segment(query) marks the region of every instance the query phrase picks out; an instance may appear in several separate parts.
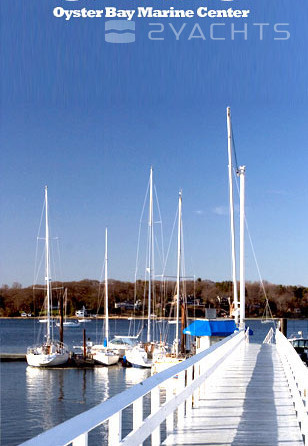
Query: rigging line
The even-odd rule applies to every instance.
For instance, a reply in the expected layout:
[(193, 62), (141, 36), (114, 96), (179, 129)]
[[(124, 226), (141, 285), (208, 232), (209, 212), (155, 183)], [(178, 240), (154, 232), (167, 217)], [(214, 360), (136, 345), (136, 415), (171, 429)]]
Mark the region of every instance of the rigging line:
[(173, 238), (175, 227), (177, 221), (178, 213), (178, 208), (175, 215), (175, 217), (172, 229), (171, 234), (167, 251), (165, 259), (165, 264), (163, 268), (162, 276), (165, 276), (166, 266), (167, 268), (167, 263), (170, 251), (171, 245), (172, 240)]
[(62, 284), (63, 287), (63, 271), (61, 258), (60, 249), (59, 237), (56, 237), (57, 252), (58, 256), (59, 273), (59, 277)]
[(159, 204), (157, 192), (155, 184), (154, 185), (154, 190), (156, 201), (158, 212), (161, 232), (161, 236), (162, 254), (162, 265), (164, 265), (164, 260), (165, 262), (164, 255), (164, 245), (163, 228), (162, 217), (161, 215), (160, 206)]
[(36, 276), (34, 277), (33, 288), (34, 289), (35, 289), (35, 285), (37, 284), (39, 274), (41, 270), (43, 261), (44, 261), (44, 251), (42, 251), (40, 261), (38, 265), (36, 265), (37, 267)]
[(138, 236), (137, 247), (136, 257), (135, 274), (135, 290), (134, 288), (135, 295), (136, 297), (136, 283), (138, 270), (139, 264), (139, 255), (140, 245), (141, 231), (142, 221), (145, 209), (145, 207), (149, 191), (150, 184), (150, 180), (149, 179), (147, 189), (145, 195), (142, 210), (139, 222)]
[[(164, 260), (163, 256), (164, 258), (162, 251), (160, 249), (159, 242), (157, 238), (158, 237), (154, 237), (154, 244), (157, 250), (159, 260), (162, 266), (164, 265)], [(158, 276), (153, 274), (153, 278), (158, 277)]]
[[(260, 283), (266, 300), (268, 300), (266, 291), (264, 285), (260, 270), (256, 255), (250, 232), (246, 215), (244, 215), (245, 226), (247, 231), (253, 255), (257, 270), (259, 278)], [(239, 187), (237, 179), (237, 176), (236, 178), (236, 186), (238, 194), (239, 196), (240, 194)], [(234, 170), (234, 175), (236, 175), (236, 174)]]
[(234, 136), (233, 132), (232, 123), (231, 121), (231, 131), (232, 143), (232, 147), (235, 160), (236, 166), (236, 170), (238, 170), (238, 164), (236, 151), (235, 144)]
[(104, 295), (101, 291), (102, 286), (104, 285), (103, 280), (105, 268), (105, 261), (102, 267), (99, 283), (98, 296), (98, 300), (97, 315), (99, 312), (102, 300)]
[(40, 221), (38, 230), (37, 235), (36, 250), (35, 257), (34, 274), (34, 282), (32, 283), (35, 283), (35, 274), (39, 275), (38, 274), (37, 268), (37, 264), (38, 246), (38, 242), (41, 230), (42, 223), (44, 214), (45, 206), (45, 200), (44, 200), (41, 213)]

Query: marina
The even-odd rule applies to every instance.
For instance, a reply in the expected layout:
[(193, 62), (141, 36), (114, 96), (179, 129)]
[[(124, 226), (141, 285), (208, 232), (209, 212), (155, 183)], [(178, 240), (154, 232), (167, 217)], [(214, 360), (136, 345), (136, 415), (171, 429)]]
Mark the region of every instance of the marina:
[[(257, 335), (256, 342), (250, 342), (254, 337), (248, 335), (248, 330), (237, 332), (191, 358), (143, 381), (132, 388), (79, 415), (25, 443), (28, 446), (40, 444), (47, 445), (79, 445), (96, 444), (100, 435), (103, 444), (116, 445), (123, 444), (128, 445), (141, 444), (150, 436), (152, 445), (167, 444), (211, 444), (241, 445), (246, 444), (279, 445), (285, 442), (296, 445), (307, 444), (307, 421), (308, 417), (306, 403), (308, 370), (285, 337), (271, 328), (263, 342), (259, 340), (263, 327), (259, 323), (256, 331)], [(96, 439), (93, 444), (93, 434)], [(177, 380), (172, 379), (176, 374)]]
[[(43, 431), (59, 424), (105, 401), (150, 377), (150, 369), (123, 368), (118, 365), (110, 367), (97, 367), (90, 369), (69, 368), (53, 369), (37, 369), (28, 366), (24, 362), (1, 362), (2, 403), (6, 410), (2, 418), (1, 443), (10, 446), (15, 446), (39, 434)], [(30, 339), (33, 335), (33, 320), (18, 320), (9, 319), (1, 321), (1, 333), (7, 332), (6, 340), (2, 342), (1, 347), (2, 352), (25, 351)], [(271, 325), (267, 324), (261, 324), (260, 320), (248, 320), (248, 325), (253, 329), (254, 335), (250, 337), (250, 345), (256, 355)], [(288, 337), (301, 330), (305, 337), (308, 333), (308, 320), (288, 320)], [(96, 444), (99, 438), (107, 445), (108, 426), (103, 427), (89, 434), (89, 444)], [(118, 333), (126, 333), (130, 322), (124, 319), (120, 321), (111, 319), (110, 324), (111, 331), (116, 329)], [(77, 340), (82, 338), (82, 329), (68, 330), (66, 341), (70, 349)], [(87, 326), (89, 337), (95, 340), (96, 322), (92, 323), (91, 329)], [(220, 396), (225, 396), (224, 403), (226, 407), (231, 395), (225, 386)], [(15, 412), (16, 404), (25, 415), (20, 419), (16, 419)], [(150, 412), (150, 400), (145, 398), (144, 407), (145, 414)], [(126, 421), (125, 410), (123, 433), (127, 432), (131, 422)], [(97, 329), (99, 331), (103, 325), (100, 319)], [(267, 399), (273, 395), (268, 393)], [(248, 367), (252, 367), (253, 360)], [(162, 439), (164, 434), (162, 430)]]

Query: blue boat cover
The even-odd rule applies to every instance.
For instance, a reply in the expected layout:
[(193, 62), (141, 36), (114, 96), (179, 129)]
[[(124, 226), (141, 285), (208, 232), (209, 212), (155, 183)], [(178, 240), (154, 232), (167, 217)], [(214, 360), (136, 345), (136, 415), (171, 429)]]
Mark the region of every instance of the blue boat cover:
[(234, 333), (236, 326), (234, 320), (196, 320), (183, 330), (183, 334), (188, 334), (194, 336), (228, 336)]

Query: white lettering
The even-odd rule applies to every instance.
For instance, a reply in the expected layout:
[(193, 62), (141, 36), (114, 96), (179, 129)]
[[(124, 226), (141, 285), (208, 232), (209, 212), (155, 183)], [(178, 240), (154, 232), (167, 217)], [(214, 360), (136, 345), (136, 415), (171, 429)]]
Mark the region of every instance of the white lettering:
[(186, 23), (183, 24), (180, 29), (178, 33), (173, 26), (172, 22), (171, 24), (170, 22), (169, 25), (170, 27), (174, 33), (176, 37), (176, 40), (179, 40), (179, 38), (186, 25)]
[(213, 40), (226, 40), (226, 38), (224, 37), (214, 37), (214, 27), (219, 26), (225, 26), (225, 24), (223, 23), (213, 23), (212, 25), (211, 23), (210, 30), (210, 39)]
[(63, 16), (65, 12), (64, 12), (65, 10), (61, 7), (56, 7), (55, 9), (54, 7), (53, 14), (54, 16), (58, 18), (63, 17)]
[[(197, 23), (196, 23), (193, 28), (188, 38), (188, 40), (191, 40), (193, 38), (198, 38), (203, 40), (207, 40), (206, 39), (201, 29), (199, 24)], [(195, 30), (198, 30), (199, 32), (199, 34), (194, 35)]]
[(278, 27), (283, 26), (289, 26), (289, 23), (278, 23), (274, 25), (274, 31), (277, 33), (284, 33), (285, 35), (285, 37), (275, 37), (274, 40), (288, 40), (290, 37), (290, 32), (286, 30), (279, 30)]
[(164, 40), (164, 37), (153, 37), (151, 36), (155, 33), (160, 33), (164, 31), (164, 25), (161, 23), (149, 23), (150, 26), (158, 26), (159, 28), (160, 29), (156, 30), (149, 31), (148, 36), (150, 40)]
[(264, 26), (268, 26), (271, 24), (267, 23), (253, 23), (253, 26), (258, 26), (260, 27), (259, 40), (262, 41), (263, 39), (263, 28)]
[(231, 23), (231, 39), (234, 40), (236, 32), (238, 34), (244, 33), (244, 40), (247, 40), (248, 36), (247, 35), (247, 23), (244, 23), (244, 30), (235, 30), (234, 23)]

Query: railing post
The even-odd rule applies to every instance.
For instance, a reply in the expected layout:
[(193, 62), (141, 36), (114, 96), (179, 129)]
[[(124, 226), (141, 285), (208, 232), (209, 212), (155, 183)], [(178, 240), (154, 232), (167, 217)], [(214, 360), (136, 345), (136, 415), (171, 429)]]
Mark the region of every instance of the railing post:
[[(194, 408), (198, 408), (199, 407), (200, 391), (200, 387), (198, 387), (193, 394), (193, 406)], [(196, 380), (200, 375), (200, 362), (196, 364), (194, 364), (194, 380)]]
[(122, 410), (120, 410), (120, 411), (116, 413), (111, 417), (109, 419), (108, 442), (108, 446), (118, 446), (121, 441), (122, 437)]
[(133, 406), (133, 429), (134, 431), (138, 429), (141, 425), (143, 421), (143, 397), (140, 398), (134, 401)]
[[(156, 413), (158, 410), (160, 406), (160, 387), (158, 386), (151, 391), (151, 415)], [(154, 446), (159, 446), (160, 444), (160, 425), (152, 432), (151, 437), (151, 445)]]
[[(166, 383), (166, 402), (169, 402), (174, 396), (174, 378), (170, 378)], [(171, 434), (173, 432), (174, 428), (174, 413), (172, 410), (172, 413), (166, 417), (166, 432), (167, 436)]]
[[(185, 402), (184, 402), (178, 406), (177, 413), (177, 426), (180, 427), (183, 425), (184, 418), (185, 414)], [(181, 392), (185, 387), (185, 370), (184, 370), (178, 374), (177, 393), (178, 394), (182, 393)]]
[[(199, 400), (205, 396), (206, 388), (206, 381), (205, 378), (200, 386), (199, 391), (199, 397), (198, 402), (201, 401)], [(200, 376), (205, 374), (206, 372), (206, 365), (207, 367), (206, 361), (207, 361), (204, 357), (202, 361), (201, 359), (199, 373)]]
[(133, 403), (133, 430), (134, 430), (138, 429), (141, 425), (143, 421), (143, 397), (142, 397), (138, 399)]
[[(186, 401), (186, 417), (187, 417), (191, 414), (192, 410), (192, 395), (188, 397), (188, 398)], [(190, 386), (193, 380), (193, 368), (192, 366), (187, 369), (187, 386)]]
[(86, 434), (83, 434), (74, 439), (72, 443), (73, 446), (88, 446), (88, 433), (84, 433)]

